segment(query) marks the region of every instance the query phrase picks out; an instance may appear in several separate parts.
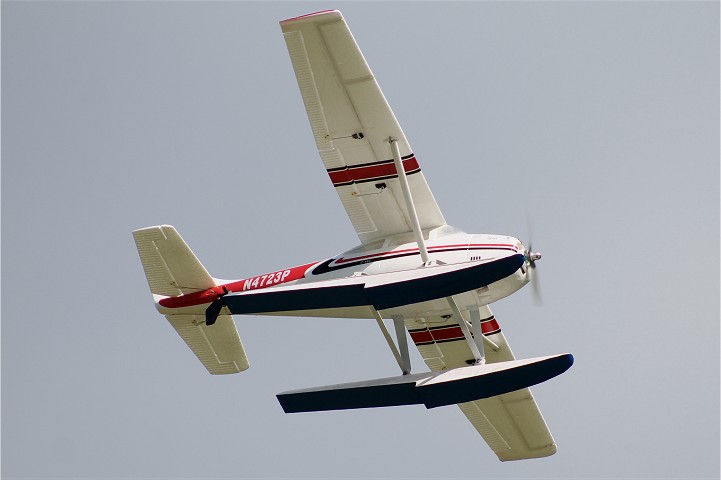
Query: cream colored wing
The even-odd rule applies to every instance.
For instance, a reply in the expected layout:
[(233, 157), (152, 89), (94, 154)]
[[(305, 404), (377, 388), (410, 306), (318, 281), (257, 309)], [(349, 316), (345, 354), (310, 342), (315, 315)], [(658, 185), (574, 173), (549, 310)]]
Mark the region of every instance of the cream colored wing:
[(390, 235), (411, 231), (410, 222), (397, 176), (389, 141), (390, 137), (398, 141), (401, 155), (422, 230), (444, 225), (445, 221), (423, 175), (408, 142), (340, 12), (335, 10), (316, 13), (282, 21), (281, 26), (319, 153), (330, 178), (362, 243), (367, 243)]
[[(458, 404), (461, 410), (501, 461), (515, 460), (548, 456), (556, 453), (556, 445), (531, 392), (527, 387), (510, 393), (466, 403)], [(455, 318), (430, 317), (423, 319), (406, 319), (406, 325), (413, 340), (429, 368), (434, 371), (467, 366), (467, 361), (473, 361), (473, 356)], [(481, 307), (482, 329), (484, 335), (499, 347), (494, 349), (486, 345), (485, 351), (487, 363), (492, 363), (511, 360), (515, 358), (495, 318), (488, 307)]]

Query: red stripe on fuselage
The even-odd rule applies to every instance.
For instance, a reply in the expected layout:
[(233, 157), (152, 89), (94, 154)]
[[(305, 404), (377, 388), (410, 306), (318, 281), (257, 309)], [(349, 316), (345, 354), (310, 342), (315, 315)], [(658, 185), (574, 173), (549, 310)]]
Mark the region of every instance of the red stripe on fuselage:
[(292, 268), (222, 284), (203, 291), (172, 297), (164, 298), (159, 301), (160, 306), (171, 308), (178, 308), (199, 305), (212, 302), (226, 293), (253, 290), (274, 286), (300, 279), (304, 277), (309, 268), (319, 263), (315, 262)]
[[(451, 245), (429, 246), (427, 250), (431, 253), (441, 250), (450, 249), (509, 249), (517, 252), (518, 250), (515, 245), (507, 244), (455, 244)], [(394, 250), (347, 258), (340, 257), (333, 262), (336, 264), (340, 264), (357, 261), (368, 260), (385, 256), (398, 254), (419, 252), (419, 248), (413, 248), (407, 249)]]
[[(203, 291), (172, 297), (164, 298), (159, 301), (160, 305), (169, 308), (178, 308), (198, 305), (212, 302), (220, 296), (230, 292), (237, 292), (271, 287), (303, 278), (310, 267), (318, 264), (320, 262), (314, 262), (292, 268), (222, 284)], [(418, 248), (405, 249), (389, 251), (347, 258), (339, 258), (332, 262), (338, 265), (351, 262), (381, 260), (386, 256), (419, 252)], [(428, 247), (430, 253), (452, 249), (507, 249), (518, 251), (516, 245), (506, 244), (455, 244)]]

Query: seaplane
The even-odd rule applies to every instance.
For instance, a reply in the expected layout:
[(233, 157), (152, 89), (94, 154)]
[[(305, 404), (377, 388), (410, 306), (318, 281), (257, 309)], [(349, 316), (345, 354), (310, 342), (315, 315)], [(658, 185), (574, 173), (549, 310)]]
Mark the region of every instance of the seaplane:
[[(249, 369), (249, 363), (232, 315), (292, 316), (366, 319), (376, 322), (402, 372), (399, 376), (278, 393), (277, 399), (286, 413), (414, 405), (433, 408), (456, 404), (501, 461), (545, 457), (556, 453), (556, 445), (529, 387), (559, 375), (572, 366), (573, 356), (567, 353), (527, 359), (516, 359), (489, 305), (516, 292), (531, 281), (541, 255), (509, 235), (469, 234), (447, 224), (409, 143), (340, 11), (328, 10), (283, 20), (280, 24), (320, 158), (361, 244), (334, 257), (236, 280), (224, 280), (212, 277), (173, 226), (161, 225), (138, 229), (132, 233), (156, 307), (211, 374), (231, 374)], [(408, 338), (412, 340), (430, 371), (412, 374)]]

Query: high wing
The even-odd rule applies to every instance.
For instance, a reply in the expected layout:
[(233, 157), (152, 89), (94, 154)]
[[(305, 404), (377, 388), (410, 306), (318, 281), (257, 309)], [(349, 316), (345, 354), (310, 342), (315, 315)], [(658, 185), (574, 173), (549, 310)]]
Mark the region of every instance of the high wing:
[(331, 180), (362, 243), (366, 243), (398, 233), (409, 232), (412, 228), (393, 160), (389, 139), (397, 140), (422, 230), (446, 224), (445, 220), (431, 192), (409, 144), (340, 12), (333, 10), (303, 16), (279, 22), (281, 26), (320, 156)]
[[(531, 392), (527, 387), (516, 391), (476, 401), (459, 404), (461, 410), (501, 461), (543, 457), (556, 453), (556, 445)], [(429, 368), (434, 371), (467, 366), (467, 360), (474, 358), (455, 318), (431, 317), (423, 319), (406, 319), (405, 323), (413, 340)], [(514, 356), (495, 318), (487, 306), (481, 307), (482, 329), (484, 336), (499, 348), (492, 348), (486, 344), (485, 351), (487, 363), (514, 360)]]
[[(409, 144), (340, 12), (331, 10), (285, 20), (280, 23), (319, 153), (330, 178), (362, 243), (366, 244), (392, 235), (413, 231), (393, 159), (389, 140), (397, 141), (421, 228), (425, 230), (446, 224)], [(552, 455), (557, 450), (554, 441), (529, 389), (525, 388), (510, 393), (458, 405), (501, 461)], [(455, 318), (432, 317), (421, 319), (405, 319), (406, 326), (430, 370), (435, 371), (467, 366), (473, 355)], [(486, 348), (486, 361), (490, 363), (514, 360), (513, 354), (489, 309), (481, 307), (483, 333), (499, 348)]]

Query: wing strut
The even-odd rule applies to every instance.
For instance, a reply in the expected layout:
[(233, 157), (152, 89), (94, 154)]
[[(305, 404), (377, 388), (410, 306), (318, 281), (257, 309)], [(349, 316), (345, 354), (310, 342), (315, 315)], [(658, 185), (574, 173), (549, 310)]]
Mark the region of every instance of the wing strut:
[[(468, 324), (461, 313), (455, 300), (451, 295), (446, 298), (454, 314), (458, 320), (458, 324), (462, 331), (475, 360), (475, 365), (481, 365), (485, 363), (484, 348), (482, 339), (485, 335), (480, 334), (480, 338), (474, 339), (469, 329)], [(479, 314), (478, 330), (480, 331), (480, 316)]]
[(490, 345), (494, 352), (499, 350), (499, 346), (494, 342), (484, 335), (482, 334), (481, 321), (480, 311), (477, 305), (468, 306), (471, 317), (471, 323), (473, 331), (473, 336), (476, 343), (480, 351), (483, 352), (483, 343), (484, 341)]
[(410, 374), (411, 370), (411, 363), (409, 354), (406, 330), (404, 319), (401, 315), (394, 315), (392, 316), (399, 348), (402, 356), (403, 364), (399, 364), (404, 375)]
[(407, 340), (404, 320), (402, 316), (392, 316), (394, 323), (398, 344), (398, 348), (394, 343), (379, 312), (375, 308), (370, 307), (379, 327), (383, 334), (403, 374), (408, 375), (411, 371), (411, 365)]
[(389, 140), (396, 169), (410, 219), (412, 228), (420, 251), (421, 258), (424, 264), (428, 264), (429, 258), (422, 232), (413, 200), (410, 190), (406, 174), (402, 162), (397, 140), (389, 137)]

